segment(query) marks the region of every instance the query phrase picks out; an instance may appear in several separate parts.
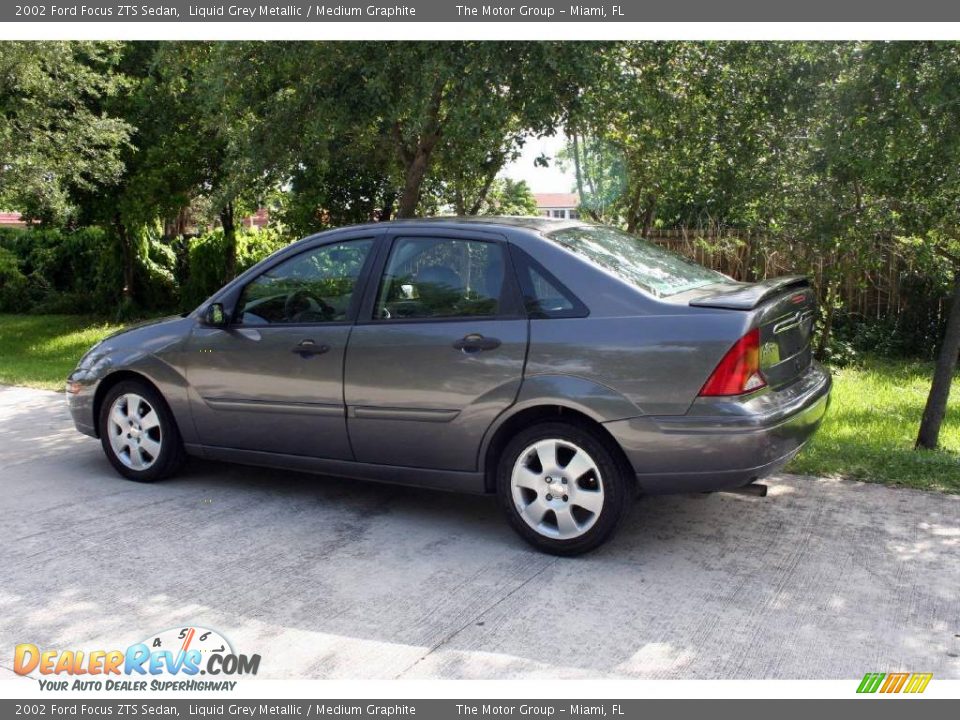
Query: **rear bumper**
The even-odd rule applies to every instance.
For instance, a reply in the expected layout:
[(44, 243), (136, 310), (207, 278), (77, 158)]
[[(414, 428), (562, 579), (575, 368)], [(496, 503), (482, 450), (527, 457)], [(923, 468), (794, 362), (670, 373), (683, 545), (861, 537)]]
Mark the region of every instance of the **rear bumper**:
[(652, 494), (716, 491), (738, 487), (775, 472), (791, 460), (818, 428), (828, 407), (832, 383), (829, 373), (815, 362), (803, 376), (786, 388), (777, 391), (766, 390), (746, 398), (698, 398), (685, 416), (640, 417), (606, 423), (606, 427), (624, 450), (636, 473), (641, 492)]

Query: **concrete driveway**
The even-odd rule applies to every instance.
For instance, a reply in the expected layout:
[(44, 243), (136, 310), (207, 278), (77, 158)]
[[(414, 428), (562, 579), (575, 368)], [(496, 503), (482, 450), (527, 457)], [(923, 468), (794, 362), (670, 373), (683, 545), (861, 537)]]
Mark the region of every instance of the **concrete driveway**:
[(558, 559), (530, 551), (501, 520), (494, 500), (193, 461), (180, 478), (146, 486), (116, 476), (96, 442), (74, 432), (59, 393), (0, 387), (0, 519), (5, 545), (0, 574), (0, 676), (11, 677), (13, 644), (28, 641), (45, 647), (121, 648), (166, 628), (200, 624), (224, 632), (239, 652), (262, 654), (260, 678), (428, 677), (485, 678), (536, 676), (682, 678), (860, 678), (866, 671), (922, 671), (960, 679), (960, 497), (809, 477), (777, 476), (766, 499), (727, 495), (649, 498), (637, 504), (626, 527), (612, 543), (582, 559)]

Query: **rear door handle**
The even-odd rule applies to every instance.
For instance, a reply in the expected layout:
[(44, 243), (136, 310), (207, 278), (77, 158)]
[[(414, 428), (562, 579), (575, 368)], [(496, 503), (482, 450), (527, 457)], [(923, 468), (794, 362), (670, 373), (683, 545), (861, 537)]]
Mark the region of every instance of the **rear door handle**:
[(326, 345), (318, 345), (312, 340), (307, 339), (302, 341), (292, 349), (292, 352), (299, 354), (304, 358), (309, 356), (323, 354), (329, 351), (330, 347)]
[(453, 343), (452, 346), (456, 349), (469, 353), (495, 349), (501, 345), (501, 341), (498, 338), (486, 337), (476, 333), (471, 333)]

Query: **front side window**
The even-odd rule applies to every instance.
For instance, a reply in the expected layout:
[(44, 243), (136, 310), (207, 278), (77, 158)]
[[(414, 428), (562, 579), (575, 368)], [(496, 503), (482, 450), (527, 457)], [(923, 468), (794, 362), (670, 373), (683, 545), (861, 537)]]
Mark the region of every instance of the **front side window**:
[(380, 284), (375, 313), (376, 319), (449, 318), (495, 316), (500, 313), (505, 273), (503, 249), (497, 243), (481, 241), (410, 237), (398, 239), (394, 244)]
[(703, 267), (679, 255), (645, 240), (611, 228), (596, 226), (583, 226), (560, 230), (549, 235), (550, 239), (630, 283), (640, 287), (660, 297), (669, 296), (709, 284), (728, 281), (727, 277), (718, 272)]
[(356, 288), (357, 280), (373, 244), (371, 238), (340, 242), (322, 246), (295, 256), (264, 272), (243, 289), (235, 317), (244, 325), (320, 323), (344, 321), (348, 318), (348, 310)]

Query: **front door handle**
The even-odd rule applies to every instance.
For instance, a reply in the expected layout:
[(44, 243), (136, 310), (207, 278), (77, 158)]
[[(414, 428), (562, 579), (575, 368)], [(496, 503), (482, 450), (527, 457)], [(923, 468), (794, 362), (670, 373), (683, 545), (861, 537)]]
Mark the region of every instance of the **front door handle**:
[(477, 333), (471, 333), (453, 343), (453, 347), (466, 353), (471, 353), (495, 349), (501, 345), (501, 341), (497, 338), (487, 337)]
[(324, 354), (330, 350), (330, 347), (326, 345), (318, 345), (313, 340), (305, 339), (293, 348), (292, 352), (299, 354), (304, 358), (314, 355)]

